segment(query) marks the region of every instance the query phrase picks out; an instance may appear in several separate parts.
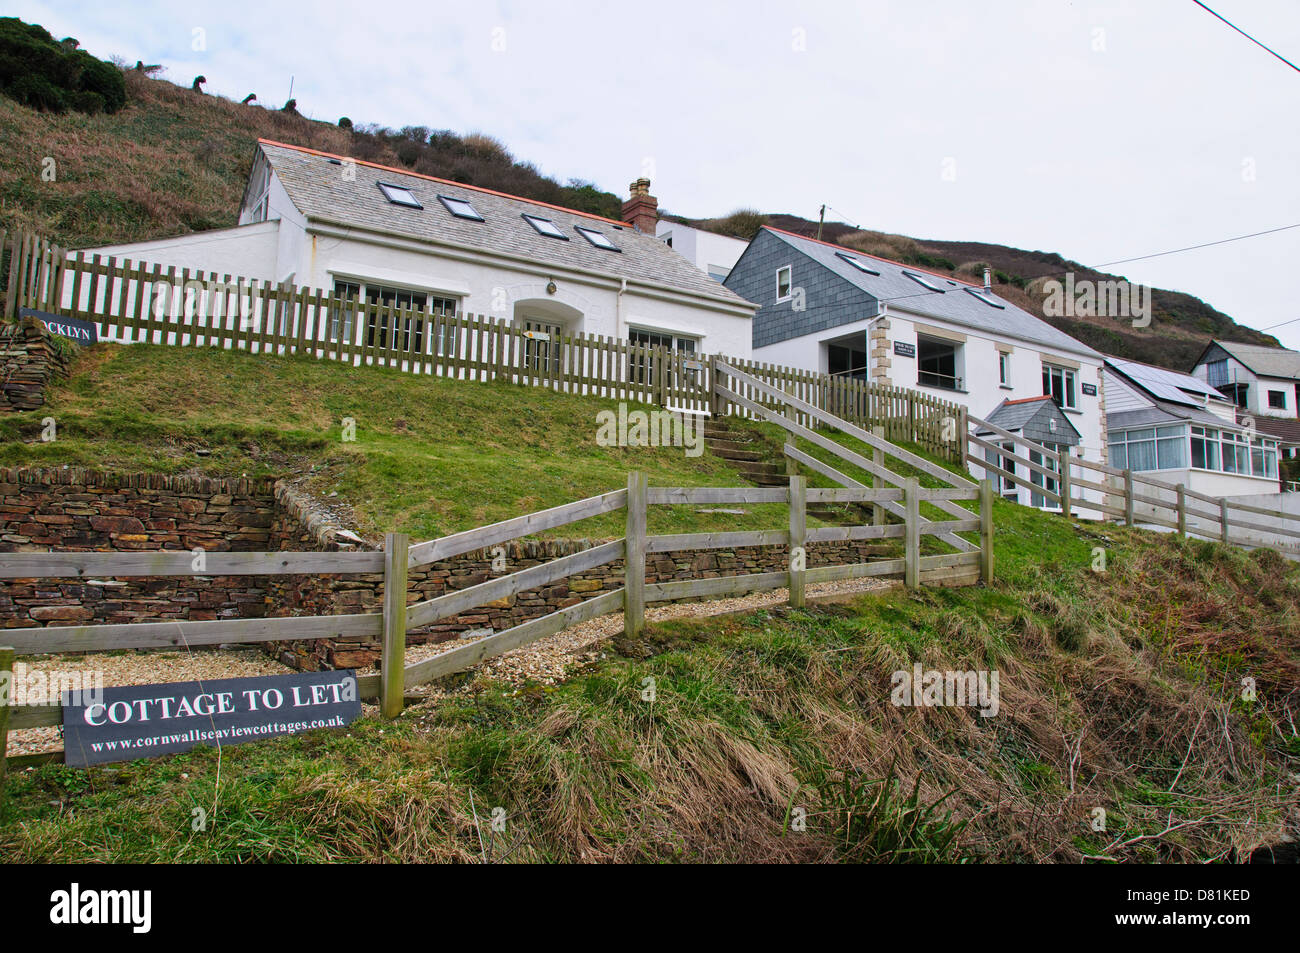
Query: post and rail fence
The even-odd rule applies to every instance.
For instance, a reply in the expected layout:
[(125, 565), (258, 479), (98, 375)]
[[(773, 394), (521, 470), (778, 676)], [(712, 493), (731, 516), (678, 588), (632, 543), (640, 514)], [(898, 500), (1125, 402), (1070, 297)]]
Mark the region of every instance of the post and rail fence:
[[(1300, 515), (1204, 494), (1141, 472), (1117, 468), (1049, 448), (1033, 440), (976, 417), (968, 416), (970, 430), (966, 437), (966, 461), (1002, 487), (1024, 488), (1066, 517), (1090, 512), (1128, 526), (1143, 525), (1172, 530), (1184, 536), (1195, 535), (1233, 545), (1273, 549), (1287, 555), (1300, 556)], [(1251, 516), (1268, 517), (1272, 522), (1253, 520)], [(1083, 495), (1091, 490), (1093, 499)]]
[[(644, 473), (630, 473), (626, 488), (414, 545), (401, 533), (387, 533), (383, 552), (224, 552), (207, 554), (202, 575), (384, 574), (382, 611), (358, 614), (19, 628), (4, 633), (0, 659), (49, 653), (191, 648), (356, 636), (378, 639), (382, 648), (375, 672), (357, 676), (360, 698), (378, 702), (382, 716), (392, 719), (402, 711), (405, 690), (456, 673), (578, 623), (622, 610), (625, 630), (634, 635), (645, 625), (646, 605), (675, 600), (719, 598), (788, 587), (790, 604), (803, 605), (807, 585), (867, 577), (901, 578), (906, 585), (968, 585), (993, 579), (992, 484), (941, 489), (923, 488), (911, 477), (902, 488), (809, 488), (803, 476), (792, 476), (788, 487), (647, 487)], [(582, 551), (408, 605), (406, 579), (411, 569), (617, 510), (626, 510), (626, 535)], [(623, 586), (416, 662), (405, 662), (406, 631), (620, 560), (624, 562)], [(82, 578), (184, 575), (196, 573), (190, 552), (48, 552), (0, 553), (0, 578)], [(788, 527), (769, 530), (653, 535), (646, 530), (649, 506), (786, 503), (790, 510)], [(646, 556), (652, 553), (773, 546), (788, 548), (788, 570), (646, 583)], [(875, 539), (903, 539), (903, 556), (809, 568), (804, 547), (815, 543)], [(865, 525), (807, 527), (807, 504), (851, 502), (891, 506), (902, 521)], [(59, 705), (9, 705), (0, 706), (0, 759), (5, 749), (5, 731), (63, 724)], [(922, 538), (947, 536), (956, 531), (978, 535), (969, 551), (922, 555)], [(977, 504), (962, 521), (928, 522), (919, 517), (921, 505), (955, 501)]]
[[(959, 405), (913, 390), (769, 364), (644, 345), (595, 334), (562, 332), (556, 336), (523, 328), (503, 318), (457, 313), (443, 314), (335, 295), (325, 290), (68, 251), (24, 230), (0, 230), (0, 314), (13, 321), (25, 307), (95, 324), (99, 340), (241, 350), (256, 354), (295, 355), (477, 381), (500, 381), (548, 387), (563, 392), (639, 402), (691, 413), (719, 412), (714, 396), (715, 364), (722, 361), (818, 409), (832, 412), (864, 427), (882, 427), (889, 440), (915, 443), (951, 462), (963, 459), (958, 430), (949, 423), (964, 411)], [(720, 411), (748, 415), (748, 411), (731, 403)]]

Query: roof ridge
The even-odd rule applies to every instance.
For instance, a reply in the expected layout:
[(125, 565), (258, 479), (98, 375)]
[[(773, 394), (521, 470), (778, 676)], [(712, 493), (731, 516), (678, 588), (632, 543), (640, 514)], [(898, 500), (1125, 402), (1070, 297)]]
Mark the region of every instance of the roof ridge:
[(611, 219), (599, 215), (470, 184), (460, 183), (442, 178), (326, 151), (259, 137), (258, 141), (259, 145), (271, 145), (325, 158), (346, 161), (395, 174), (413, 177), (454, 187), (527, 203), (538, 207), (561, 211), (618, 226), (625, 229), (635, 230), (629, 223)]
[(819, 239), (807, 236), (766, 224), (760, 227), (781, 234), (786, 235), (826, 246), (848, 254), (861, 256), (894, 265), (904, 269), (916, 271), (949, 281), (953, 281), (969, 287), (984, 290), (983, 284), (976, 284), (954, 276), (941, 273), (917, 266), (912, 265)]

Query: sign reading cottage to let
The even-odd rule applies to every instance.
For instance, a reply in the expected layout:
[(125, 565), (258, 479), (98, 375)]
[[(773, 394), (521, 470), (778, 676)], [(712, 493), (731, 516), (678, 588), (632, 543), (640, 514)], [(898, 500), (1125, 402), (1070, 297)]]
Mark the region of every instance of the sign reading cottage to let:
[(354, 669), (264, 677), (105, 688), (92, 699), (79, 692), (63, 692), (64, 739), (66, 764), (82, 766), (183, 752), (203, 743), (212, 747), (317, 729), (346, 726), (360, 716), (361, 709)]
[(28, 308), (19, 308), (19, 316), (36, 318), (51, 334), (67, 338), (83, 345), (97, 343), (97, 328), (94, 323)]

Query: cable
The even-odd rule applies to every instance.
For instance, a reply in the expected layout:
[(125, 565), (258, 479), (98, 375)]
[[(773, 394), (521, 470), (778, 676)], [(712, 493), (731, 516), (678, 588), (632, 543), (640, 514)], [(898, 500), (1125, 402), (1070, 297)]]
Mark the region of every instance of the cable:
[(1300, 67), (1290, 61), (1247, 33), (1207, 6), (1200, 0), (1193, 0), (1197, 5), (1254, 43), (1298, 72), (1300, 72)]

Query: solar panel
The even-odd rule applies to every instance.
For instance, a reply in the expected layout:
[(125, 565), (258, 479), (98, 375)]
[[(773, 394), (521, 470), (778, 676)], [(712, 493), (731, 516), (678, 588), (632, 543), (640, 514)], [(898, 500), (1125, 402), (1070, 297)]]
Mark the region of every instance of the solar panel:
[(1134, 362), (1111, 358), (1111, 364), (1159, 399), (1191, 406), (1204, 406), (1205, 398), (1222, 399), (1222, 395), (1202, 381), (1192, 376)]

